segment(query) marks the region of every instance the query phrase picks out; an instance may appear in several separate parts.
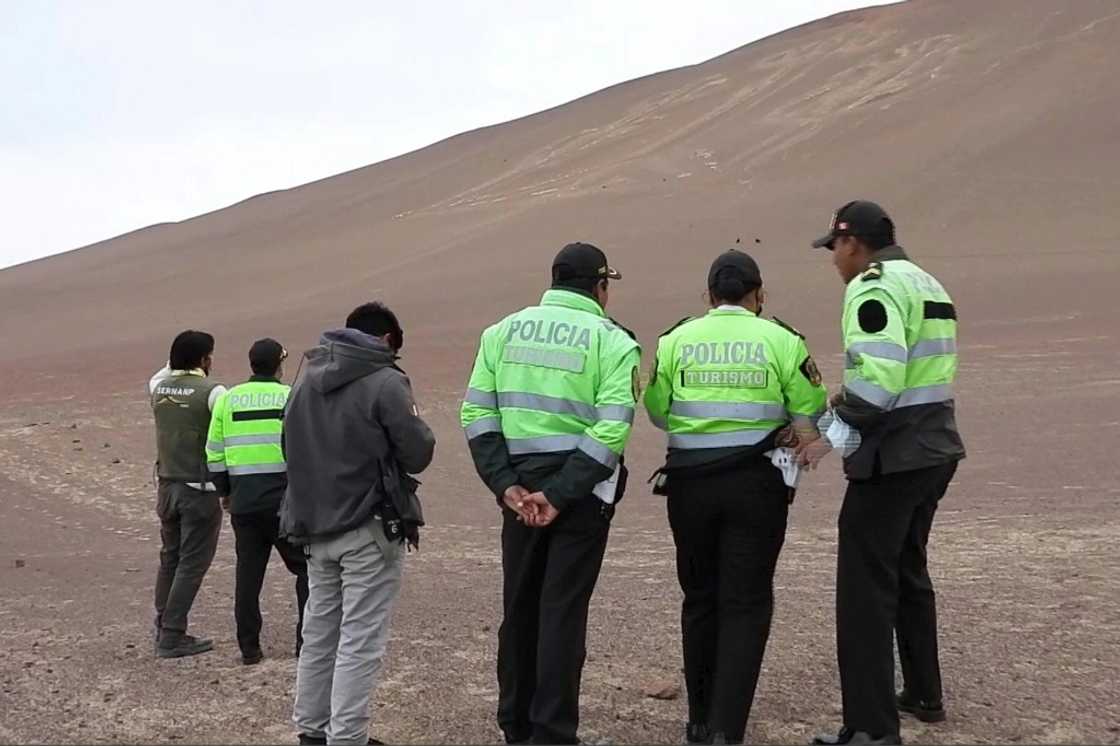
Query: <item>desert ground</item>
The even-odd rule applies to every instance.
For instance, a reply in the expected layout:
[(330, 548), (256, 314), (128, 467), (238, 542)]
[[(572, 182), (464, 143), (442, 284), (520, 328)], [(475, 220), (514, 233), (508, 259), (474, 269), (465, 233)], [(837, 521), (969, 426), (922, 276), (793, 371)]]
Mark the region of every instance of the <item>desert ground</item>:
[[(274, 559), (265, 590), (265, 663), (241, 667), (233, 628), (233, 539), (228, 524), (191, 618), (192, 630), (216, 638), (215, 651), (186, 661), (156, 661), (149, 634), (159, 538), (152, 473), (155, 439), (144, 387), (180, 328), (206, 328), (218, 337), (215, 377), (230, 384), (245, 378), (248, 342), (268, 334), (301, 351), (361, 301), (381, 297), (398, 310), (407, 332), (403, 363), (438, 439), (436, 462), (421, 478), (429, 526), (408, 564), (383, 678), (374, 698), (374, 734), (395, 743), (494, 743), (495, 657), (500, 581), (497, 507), (475, 477), (456, 416), (481, 328), (540, 296), (553, 252), (572, 239), (599, 243), (625, 277), (613, 286), (610, 313), (638, 332), (648, 365), (659, 331), (702, 308), (700, 297), (710, 259), (736, 242), (758, 258), (770, 297), (766, 310), (801, 328), (827, 381), (835, 387), (843, 371), (838, 324), (842, 287), (825, 254), (808, 250), (836, 207), (857, 196), (879, 200), (895, 215), (901, 242), (953, 295), (961, 318), (960, 424), (969, 454), (940, 508), (931, 541), (931, 566), (938, 587), (948, 723), (930, 726), (904, 719), (906, 741), (937, 743), (1120, 743), (1120, 467), (1120, 361), (1118, 157), (1120, 6), (1103, 0), (954, 2), (916, 1), (824, 19), (691, 67), (629, 82), (522, 120), (462, 135), (394, 160), (0, 273), (0, 742), (292, 743), (294, 593), (284, 567)], [(641, 415), (627, 456), (634, 476), (616, 517), (592, 611), (580, 733), (587, 742), (676, 743), (684, 738), (678, 590), (664, 504), (643, 482), (662, 457), (664, 440)], [(835, 525), (844, 485), (834, 456), (803, 480), (776, 577), (776, 617), (747, 737), (754, 742), (799, 743), (840, 723), (834, 640)]]

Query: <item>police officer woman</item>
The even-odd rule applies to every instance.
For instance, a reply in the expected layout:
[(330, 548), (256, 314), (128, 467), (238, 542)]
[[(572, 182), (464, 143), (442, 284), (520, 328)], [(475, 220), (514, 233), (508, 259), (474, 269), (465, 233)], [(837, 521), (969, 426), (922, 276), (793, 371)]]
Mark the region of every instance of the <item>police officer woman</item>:
[(764, 295), (759, 267), (749, 255), (733, 249), (717, 257), (707, 277), (711, 309), (702, 317), (685, 319), (661, 336), (644, 404), (653, 423), (668, 432), (668, 454), (654, 491), (668, 496), (668, 515), (676, 546), (678, 578), (683, 591), (682, 622), (684, 661), (689, 704), (688, 742), (742, 742), (769, 632), (773, 606), (773, 573), (783, 543), (792, 492), (768, 455), (790, 423), (803, 440), (817, 437), (814, 422), (825, 408), (827, 394), (801, 334), (779, 321), (760, 318)]

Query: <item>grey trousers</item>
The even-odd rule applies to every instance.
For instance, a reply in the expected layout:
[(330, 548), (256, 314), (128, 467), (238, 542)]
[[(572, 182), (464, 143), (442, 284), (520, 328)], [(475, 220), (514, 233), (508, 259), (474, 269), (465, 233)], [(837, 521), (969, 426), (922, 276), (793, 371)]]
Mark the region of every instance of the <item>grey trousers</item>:
[(386, 646), (391, 611), (399, 592), (403, 565), (403, 550), (400, 544), (386, 540), (379, 519), (327, 541), (309, 544), (308, 576), (310, 593), (304, 615), (303, 644), (298, 663), (293, 721), (301, 734), (326, 739), (328, 744), (366, 744), (369, 738), (369, 705)]
[(161, 539), (160, 564), (155, 587), (156, 625), (165, 631), (184, 633), (188, 625), (188, 616), (198, 591), (215, 555), (221, 530), (222, 512), (217, 494), (194, 489), (181, 482), (176, 482), (160, 479), (158, 487), (157, 513), (161, 522)]

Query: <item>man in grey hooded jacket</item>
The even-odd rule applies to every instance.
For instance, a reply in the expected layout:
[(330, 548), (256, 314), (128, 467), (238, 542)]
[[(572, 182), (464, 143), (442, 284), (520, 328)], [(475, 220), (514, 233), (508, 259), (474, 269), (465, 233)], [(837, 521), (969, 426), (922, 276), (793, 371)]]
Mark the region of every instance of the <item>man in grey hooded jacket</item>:
[(404, 335), (394, 313), (379, 303), (368, 303), (352, 311), (344, 329), (325, 332), (319, 345), (306, 353), (303, 373), (295, 382), (284, 414), (283, 439), (289, 479), (280, 513), (282, 534), (307, 546), (310, 593), (305, 612), (293, 718), (302, 744), (365, 744), (369, 739), (369, 704), (388, 638), (389, 616), (400, 587), (404, 549), (400, 532), (390, 529), (392, 512), (384, 478), (387, 464), (408, 475), (423, 471), (431, 463), (435, 442), (431, 430), (418, 415), (407, 376), (395, 365)]

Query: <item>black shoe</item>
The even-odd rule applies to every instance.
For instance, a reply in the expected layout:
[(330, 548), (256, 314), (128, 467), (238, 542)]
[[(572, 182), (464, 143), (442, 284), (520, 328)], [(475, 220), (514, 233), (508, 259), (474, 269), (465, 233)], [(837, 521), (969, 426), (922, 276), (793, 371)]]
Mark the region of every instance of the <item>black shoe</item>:
[[(300, 733), (299, 736), (299, 744), (302, 746), (325, 746), (327, 742), (326, 736), (312, 736)], [(367, 743), (371, 746), (385, 746), (382, 742), (370, 736)]]
[(264, 656), (262, 651), (258, 649), (242, 655), (242, 664), (248, 666), (258, 664), (263, 661)]
[(163, 631), (156, 652), (158, 658), (166, 659), (193, 656), (213, 650), (213, 640), (200, 638), (185, 634), (179, 634)]
[(298, 737), (299, 741), (298, 741), (301, 746), (326, 746), (327, 741), (325, 736), (313, 736), (300, 733)]
[(946, 713), (942, 701), (923, 701), (913, 698), (905, 689), (897, 695), (896, 702), (898, 710), (912, 715), (922, 722), (929, 723), (937, 723), (946, 721)]
[(901, 738), (897, 736), (883, 736), (876, 738), (863, 731), (856, 731), (844, 725), (836, 735), (826, 734), (816, 736), (811, 743), (832, 746), (848, 744), (855, 746), (895, 745), (902, 743)]
[(695, 723), (689, 722), (686, 726), (686, 741), (690, 744), (706, 744), (711, 742), (711, 733), (706, 723)]

